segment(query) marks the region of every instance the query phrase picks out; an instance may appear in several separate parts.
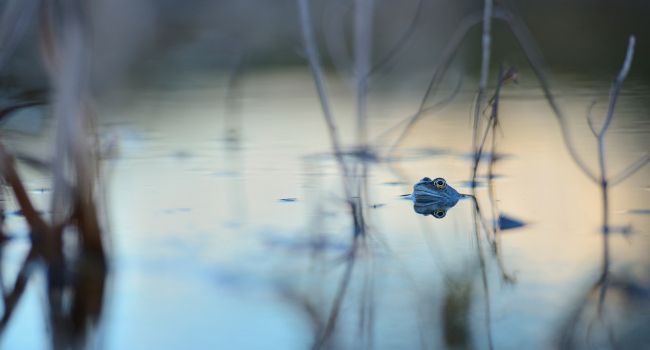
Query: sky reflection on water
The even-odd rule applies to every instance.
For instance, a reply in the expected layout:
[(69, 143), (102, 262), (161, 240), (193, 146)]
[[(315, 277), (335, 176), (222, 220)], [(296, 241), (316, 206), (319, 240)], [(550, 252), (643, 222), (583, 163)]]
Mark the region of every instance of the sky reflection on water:
[[(127, 106), (104, 106), (101, 112), (104, 135), (118, 139), (118, 154), (104, 162), (108, 182), (107, 207), (113, 258), (101, 336), (107, 348), (260, 348), (305, 349), (314, 342), (309, 316), (303, 313), (303, 302), (314, 302), (321, 311), (328, 311), (346, 267), (340, 256), (350, 243), (350, 220), (342, 203), (341, 182), (333, 157), (313, 157), (329, 151), (327, 135), (309, 77), (301, 71), (251, 75), (242, 83), (240, 142), (227, 141), (222, 131), (224, 123), (223, 86), (207, 84), (181, 91), (153, 91)], [(402, 145), (405, 160), (371, 164), (367, 180), (370, 204), (383, 204), (365, 211), (370, 229), (369, 250), (359, 255), (336, 329), (336, 345), (354, 349), (367, 280), (373, 285), (374, 348), (442, 347), (440, 313), (446, 277), (467, 278), (473, 286), (469, 322), (474, 346), (486, 349), (483, 299), (476, 267), (471, 201), (461, 201), (440, 220), (415, 214), (411, 203), (400, 199), (421, 177), (443, 177), (460, 191), (470, 175), (470, 161), (462, 156), (470, 150), (469, 110), (472, 94), (462, 94), (446, 109), (421, 121)], [(511, 156), (497, 162), (496, 190), (500, 211), (528, 223), (525, 227), (501, 235), (502, 255), (506, 268), (517, 277), (516, 284), (503, 283), (494, 260), (487, 258), (494, 343), (496, 348), (515, 348), (536, 343), (536, 348), (551, 348), (560, 327), (578, 297), (598, 274), (601, 252), (599, 191), (570, 160), (561, 140), (559, 128), (538, 90), (527, 87), (524, 73), (522, 86), (507, 88), (502, 102), (500, 150)], [(613, 225), (633, 225), (638, 235), (613, 238), (614, 270), (632, 264), (647, 264), (649, 216), (628, 214), (624, 211), (650, 208), (647, 189), (650, 169), (646, 167), (612, 192), (611, 207)], [(608, 141), (610, 166), (616, 170), (649, 149), (648, 86), (630, 81), (625, 91)], [(1, 343), (6, 348), (43, 348), (45, 333), (39, 326), (41, 296), (31, 287)], [(571, 129), (581, 152), (595, 163), (594, 145), (582, 117), (591, 97), (607, 90), (597, 82), (576, 94), (571, 77), (560, 80), (561, 103), (571, 117)], [(371, 94), (371, 136), (413, 112), (420, 94), (400, 90), (397, 98)], [(334, 86), (334, 105), (339, 116), (353, 116), (353, 101), (343, 86)], [(352, 118), (339, 119), (344, 140), (351, 140)], [(479, 202), (488, 205), (486, 188), (477, 188)], [(19, 241), (7, 247), (8, 256), (21, 249)], [(442, 150), (415, 157), (413, 150)], [(11, 259), (5, 263), (10, 269), (18, 261)]]

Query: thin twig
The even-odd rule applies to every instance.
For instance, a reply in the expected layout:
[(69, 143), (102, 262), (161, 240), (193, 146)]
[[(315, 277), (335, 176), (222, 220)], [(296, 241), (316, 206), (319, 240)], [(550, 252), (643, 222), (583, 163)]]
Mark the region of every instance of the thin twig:
[(632, 163), (617, 174), (611, 177), (608, 181), (611, 187), (623, 181), (650, 162), (650, 153), (647, 153), (636, 161)]
[[(481, 122), (480, 113), (485, 97), (485, 90), (488, 82), (491, 51), (491, 25), (493, 6), (492, 0), (485, 0), (484, 3), (483, 24), (482, 45), (482, 53), (480, 75), (479, 83), (473, 118), (473, 127), (472, 150), (474, 157), (474, 162), (472, 170), (472, 178), (475, 180), (479, 161), (480, 161), (478, 151), (479, 134), (481, 127)], [(475, 185), (471, 187), (475, 190)]]
[(13, 157), (5, 150), (4, 146), (0, 145), (0, 169), (4, 178), (12, 189), (21, 209), (23, 214), (31, 229), (33, 238), (38, 238), (48, 230), (48, 226), (44, 220), (42, 219), (33, 205), (21, 180), (15, 168)]
[(357, 121), (356, 130), (357, 140), (363, 149), (366, 147), (367, 139), (367, 89), (370, 67), (372, 44), (372, 22), (373, 4), (374, 0), (355, 0), (355, 25), (354, 40), (356, 89), (357, 109)]
[(592, 133), (595, 137), (598, 137), (598, 131), (596, 131), (596, 130), (592, 116), (592, 111), (594, 107), (597, 103), (597, 99), (594, 99), (587, 108), (586, 117), (588, 124), (589, 127)]
[(401, 120), (377, 136), (375, 141), (377, 142), (385, 137), (400, 126), (406, 124), (393, 144), (392, 149), (398, 146), (408, 134), (411, 129), (415, 124), (425, 113), (438, 111), (448, 106), (459, 93), (462, 85), (462, 79), (459, 78), (458, 82), (455, 87), (448, 96), (430, 106), (423, 108), (416, 113)]
[(356, 259), (357, 241), (355, 238), (346, 266), (345, 270), (342, 277), (333, 303), (330, 310), (328, 319), (323, 329), (322, 334), (319, 335), (311, 349), (322, 349), (326, 344), (328, 340), (334, 331), (338, 320), (339, 312), (349, 286)]
[(424, 0), (418, 0), (418, 3), (414, 12), (413, 18), (412, 18), (407, 27), (394, 46), (375, 62), (369, 71), (367, 76), (371, 76), (393, 59), (396, 55), (405, 45), (414, 32), (416, 27), (417, 22), (420, 16)]
[[(491, 320), (491, 310), (489, 286), (487, 275), (487, 267), (486, 265), (480, 238), (479, 233), (480, 229), (479, 224), (479, 220), (483, 226), (484, 224), (482, 218), (477, 211), (474, 216), (474, 231), (475, 235), (477, 252), (483, 287), (485, 307), (485, 324), (487, 336), (488, 348), (493, 350), (493, 344)], [(476, 209), (478, 209), (478, 203), (474, 197)]]
[(351, 73), (351, 55), (348, 48), (349, 44), (346, 34), (345, 21), (352, 9), (352, 3), (346, 0), (333, 0), (326, 3), (320, 19), (323, 27), (326, 51), (335, 67), (337, 72), (341, 74), (347, 73)]
[(9, 321), (11, 320), (13, 313), (25, 290), (28, 281), (32, 271), (31, 266), (38, 255), (36, 249), (33, 245), (21, 266), (15, 280), (12, 290), (4, 297), (4, 301), (2, 317), (0, 319), (0, 336), (3, 334)]
[(629, 38), (625, 59), (622, 67), (619, 73), (613, 83), (610, 92), (610, 99), (607, 114), (599, 133), (599, 137), (603, 137), (610, 125), (614, 112), (621, 87), (629, 72), (631, 66), (634, 53), (635, 41), (635, 36), (631, 35)]
[[(304, 45), (317, 92), (330, 137), (330, 142), (343, 176), (347, 179), (349, 172), (342, 155), (341, 144), (334, 118), (331, 111), (330, 104), (321, 67), (319, 55), (313, 30), (310, 12), (309, 0), (297, 0), (300, 13), (300, 20)], [(345, 185), (347, 197), (349, 198), (349, 191)]]
[(599, 179), (583, 160), (578, 153), (574, 145), (569, 129), (569, 125), (566, 116), (558, 104), (551, 90), (545, 74), (545, 66), (543, 58), (531, 37), (530, 33), (525, 25), (518, 17), (514, 16), (510, 12), (510, 15), (506, 17), (509, 27), (515, 36), (540, 84), (546, 99), (560, 125), (563, 140), (570, 155), (574, 161), (586, 176), (596, 183), (598, 183)]
[(599, 298), (599, 315), (602, 311), (607, 290), (608, 280), (607, 276), (609, 271), (610, 262), (609, 231), (609, 212), (608, 189), (608, 180), (605, 157), (605, 136), (612, 120), (616, 104), (623, 82), (627, 76), (631, 65), (634, 52), (635, 41), (635, 37), (631, 35), (628, 42), (628, 47), (623, 65), (612, 85), (607, 115), (601, 129), (598, 134), (599, 161), (601, 182), (600, 183), (603, 202), (603, 281)]
[[(408, 118), (411, 126), (415, 124), (421, 116), (425, 108), (426, 102), (439, 83), (446, 70), (459, 48), (468, 31), (474, 26), (481, 22), (481, 15), (477, 13), (465, 17), (459, 24), (456, 30), (449, 40), (447, 45), (443, 51), (440, 60), (433, 69), (433, 73), (416, 112)], [(401, 136), (390, 147), (387, 154), (391, 155), (405, 137)], [(407, 133), (407, 130), (399, 135)]]

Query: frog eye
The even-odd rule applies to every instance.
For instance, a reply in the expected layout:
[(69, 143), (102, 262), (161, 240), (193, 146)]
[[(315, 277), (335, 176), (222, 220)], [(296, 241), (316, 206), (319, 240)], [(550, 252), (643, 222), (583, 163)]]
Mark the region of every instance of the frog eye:
[(442, 190), (446, 188), (447, 186), (447, 185), (446, 181), (442, 178), (436, 178), (433, 182), (435, 187), (438, 189)]
[(446, 210), (442, 209), (437, 209), (433, 211), (432, 215), (437, 218), (441, 218), (445, 217), (446, 213)]
[(429, 177), (425, 177), (420, 180), (423, 182), (430, 182), (432, 181)]

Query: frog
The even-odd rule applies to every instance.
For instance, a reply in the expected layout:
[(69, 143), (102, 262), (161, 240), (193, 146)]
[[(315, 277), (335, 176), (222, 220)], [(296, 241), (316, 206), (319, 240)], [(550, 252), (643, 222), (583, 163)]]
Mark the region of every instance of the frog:
[(456, 205), (460, 199), (469, 196), (460, 193), (450, 186), (444, 178), (439, 177), (432, 180), (430, 177), (424, 177), (414, 185), (413, 190), (412, 198), (414, 202), (414, 210), (418, 213), (424, 215), (431, 215), (436, 218), (440, 219), (446, 216), (447, 210)]

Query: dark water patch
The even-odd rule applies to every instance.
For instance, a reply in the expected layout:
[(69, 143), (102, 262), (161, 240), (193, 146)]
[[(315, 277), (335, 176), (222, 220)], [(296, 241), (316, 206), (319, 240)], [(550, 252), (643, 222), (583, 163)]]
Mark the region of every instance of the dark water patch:
[(501, 179), (506, 177), (506, 175), (498, 174), (484, 174), (476, 176), (481, 179), (490, 180)]
[[(634, 231), (631, 225), (622, 225), (620, 226), (610, 225), (607, 230), (611, 235), (611, 233), (616, 234), (620, 234), (624, 236), (628, 236), (634, 233)], [(605, 231), (604, 228), (601, 228), (600, 233), (602, 233)]]
[(270, 248), (278, 248), (294, 252), (305, 251), (334, 251), (339, 252), (348, 250), (351, 246), (347, 243), (332, 241), (323, 236), (320, 236), (312, 238), (302, 238), (286, 237), (275, 235), (266, 235), (263, 239), (264, 245)]
[(225, 287), (235, 287), (242, 286), (246, 281), (242, 273), (237, 271), (233, 271), (222, 269), (218, 269), (212, 274), (212, 278), (215, 283), (220, 286)]
[[(10, 211), (5, 212), (5, 215), (8, 216), (20, 217), (24, 217), (24, 214), (22, 210), (20, 209), (16, 210)], [(36, 210), (36, 211), (39, 215), (48, 214), (50, 213), (50, 211)]]
[(289, 197), (285, 198), (282, 198), (277, 201), (281, 202), (294, 202), (298, 201), (298, 199), (294, 197)]
[(381, 161), (381, 158), (378, 152), (374, 149), (366, 147), (362, 147), (364, 148), (355, 149), (347, 151), (342, 151), (341, 154), (345, 157), (349, 157), (363, 162), (367, 162), (376, 163)]
[(610, 283), (610, 287), (618, 289), (622, 291), (625, 297), (629, 299), (633, 299), (636, 301), (650, 301), (650, 286), (643, 282), (623, 279), (615, 280)]
[[(480, 155), (480, 162), (488, 162), (492, 161), (496, 162), (512, 158), (514, 157), (512, 154), (483, 152)], [(476, 156), (476, 154), (472, 152), (467, 153), (463, 153), (458, 156), (460, 159), (473, 162)]]
[(222, 226), (225, 228), (230, 229), (238, 229), (242, 227), (244, 225), (243, 222), (235, 221), (225, 221)]
[(171, 155), (172, 158), (179, 160), (184, 160), (189, 159), (194, 157), (194, 154), (189, 151), (185, 150), (175, 150)]
[(51, 189), (49, 188), (32, 188), (34, 189), (30, 189), (29, 192), (38, 194), (42, 194), (51, 192)]
[(31, 155), (19, 153), (20, 154), (16, 154), (16, 159), (28, 166), (32, 169), (42, 173), (46, 173), (50, 172), (53, 168), (51, 162), (39, 158)]
[(520, 220), (504, 214), (500, 214), (498, 220), (498, 225), (501, 231), (502, 230), (509, 230), (521, 228), (527, 225), (526, 223)]
[(650, 215), (650, 208), (646, 208), (644, 209), (631, 209), (623, 211), (623, 213), (631, 215)]
[(458, 184), (460, 184), (460, 187), (467, 188), (479, 188), (484, 187), (488, 184), (486, 182), (475, 180), (465, 180), (467, 181), (462, 181)]
[(387, 161), (413, 161), (445, 156), (451, 153), (450, 149), (442, 148), (429, 147), (425, 148), (401, 149), (397, 155), (384, 159)]
[(164, 214), (171, 214), (188, 213), (192, 211), (192, 209), (187, 207), (180, 207), (176, 208), (171, 208), (165, 209), (161, 212)]
[(406, 185), (406, 182), (398, 181), (387, 181), (389, 182), (385, 182), (381, 183), (381, 185), (386, 186), (397, 186)]
[(241, 172), (236, 171), (224, 170), (218, 170), (220, 171), (215, 171), (209, 174), (212, 176), (217, 177), (237, 177), (241, 176)]
[[(399, 150), (398, 154), (386, 156), (381, 150), (374, 148), (361, 148), (341, 151), (340, 155), (347, 159), (371, 163), (390, 162), (415, 161), (443, 156), (447, 155), (451, 153), (450, 149), (438, 148), (428, 148), (406, 149)], [(335, 160), (334, 153), (328, 152), (309, 155), (302, 157), (306, 160)]]
[[(379, 153), (375, 150), (371, 148), (363, 148), (359, 149), (355, 149), (343, 150), (338, 154), (347, 160), (355, 160), (365, 162), (373, 163), (380, 162), (381, 160)], [(327, 152), (323, 153), (319, 153), (307, 155), (303, 157), (304, 160), (309, 161), (314, 161), (335, 160), (336, 158), (334, 152)]]
[(2, 120), (2, 128), (6, 130), (34, 136), (41, 135), (45, 130), (48, 113), (47, 108), (38, 104), (33, 104), (31, 105), (27, 105), (23, 108), (3, 108), (2, 113), (4, 118)]

